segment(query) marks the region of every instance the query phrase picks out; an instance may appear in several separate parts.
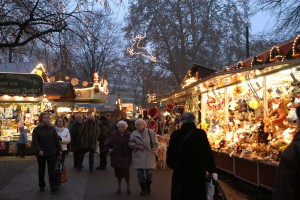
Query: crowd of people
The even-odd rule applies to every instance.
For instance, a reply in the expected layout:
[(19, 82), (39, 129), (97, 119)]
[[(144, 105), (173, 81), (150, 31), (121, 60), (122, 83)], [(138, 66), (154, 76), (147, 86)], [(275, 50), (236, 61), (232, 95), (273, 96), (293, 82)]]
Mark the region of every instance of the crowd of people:
[[(57, 162), (61, 161), (64, 166), (65, 157), (71, 150), (73, 154), (73, 167), (80, 172), (83, 167), (83, 161), (86, 153), (88, 153), (89, 172), (93, 172), (94, 168), (94, 152), (99, 153), (100, 162), (96, 170), (106, 170), (108, 153), (110, 156), (111, 165), (114, 169), (117, 180), (117, 194), (121, 194), (121, 182), (124, 177), (127, 188), (127, 194), (131, 195), (129, 168), (133, 159), (133, 165), (137, 170), (137, 178), (141, 187), (141, 191), (140, 195), (150, 194), (151, 190), (152, 175), (152, 171), (155, 167), (155, 156), (157, 153), (157, 141), (156, 134), (151, 130), (147, 128), (147, 124), (142, 118), (135, 121), (128, 120), (125, 111), (122, 115), (116, 122), (112, 121), (110, 112), (105, 116), (96, 116), (90, 115), (84, 116), (79, 114), (70, 118), (70, 120), (63, 117), (57, 117), (53, 126), (50, 122), (50, 117), (49, 113), (45, 112), (40, 114), (37, 125), (32, 134), (32, 145), (35, 150), (38, 163), (38, 167), (39, 187), (41, 192), (45, 191), (45, 177), (46, 163), (48, 169), (49, 183), (51, 192), (55, 193), (61, 184), (60, 177), (56, 172)], [(19, 148), (21, 156), (23, 149)]]
[[(114, 123), (111, 119), (111, 114), (99, 117), (91, 115), (85, 117), (79, 114), (71, 118), (68, 122), (62, 117), (56, 118), (54, 126), (50, 122), (50, 117), (49, 113), (45, 112), (40, 114), (37, 126), (34, 128), (32, 136), (32, 144), (35, 150), (38, 164), (38, 169), (39, 187), (41, 192), (45, 192), (45, 170), (47, 162), (50, 190), (54, 193), (57, 191), (60, 185), (59, 177), (56, 173), (56, 165), (59, 158), (63, 164), (70, 149), (73, 153), (73, 166), (76, 170), (81, 171), (85, 154), (89, 152), (89, 171), (93, 173), (94, 167), (94, 152), (99, 151), (100, 163), (96, 170), (106, 170), (107, 162), (107, 156), (110, 155), (110, 159), (111, 165), (114, 169), (115, 178), (117, 179), (117, 194), (121, 194), (122, 179), (125, 179), (126, 187), (126, 194), (131, 195), (130, 180), (130, 168), (131, 163), (136, 170), (137, 180), (141, 188), (140, 196), (149, 195), (151, 192), (151, 184), (153, 180), (153, 171), (156, 167), (156, 160), (158, 149), (158, 142), (157, 135), (151, 128), (147, 128), (148, 124), (144, 119), (140, 118), (135, 119), (134, 123), (126, 118), (126, 113), (123, 113), (121, 118)], [(206, 193), (207, 173), (213, 176), (216, 170), (216, 166), (206, 133), (203, 129), (198, 129), (195, 124), (195, 114), (188, 112), (184, 112), (181, 117), (181, 126), (171, 134), (167, 150), (167, 165), (173, 170), (171, 196), (171, 200), (194, 199), (207, 199)], [(299, 132), (297, 132), (292, 142), (282, 154), (282, 158), (278, 170), (275, 185), (274, 199), (299, 199), (300, 195), (296, 187), (299, 181)], [(24, 145), (19, 145), (18, 155), (24, 156), (24, 146), (28, 140), (23, 126), (21, 124), (19, 143)], [(300, 107), (297, 107), (298, 123), (300, 129)]]

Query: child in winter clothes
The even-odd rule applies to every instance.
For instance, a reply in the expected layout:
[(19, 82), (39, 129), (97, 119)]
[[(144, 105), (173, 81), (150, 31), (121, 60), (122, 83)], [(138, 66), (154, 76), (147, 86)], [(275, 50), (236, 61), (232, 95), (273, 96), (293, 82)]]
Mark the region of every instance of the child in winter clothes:
[(16, 156), (20, 156), (22, 158), (26, 157), (25, 156), (25, 152), (26, 144), (28, 143), (28, 139), (24, 125), (21, 125), (19, 129), (20, 131), (20, 133), (19, 138), (17, 143), (18, 147), (17, 153)]

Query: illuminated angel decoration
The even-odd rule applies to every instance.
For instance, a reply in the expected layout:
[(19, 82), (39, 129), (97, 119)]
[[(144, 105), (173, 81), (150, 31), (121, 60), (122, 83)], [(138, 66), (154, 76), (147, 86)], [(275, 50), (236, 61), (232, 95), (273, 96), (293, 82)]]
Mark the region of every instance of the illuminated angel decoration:
[(151, 61), (156, 62), (157, 62), (157, 61), (156, 57), (152, 55), (152, 54), (147, 48), (143, 47), (140, 46), (140, 44), (141, 40), (145, 38), (147, 36), (145, 35), (146, 36), (137, 35), (133, 40), (134, 42), (131, 47), (127, 48), (128, 53), (132, 56), (137, 54), (141, 54), (141, 55), (146, 57), (150, 59)]

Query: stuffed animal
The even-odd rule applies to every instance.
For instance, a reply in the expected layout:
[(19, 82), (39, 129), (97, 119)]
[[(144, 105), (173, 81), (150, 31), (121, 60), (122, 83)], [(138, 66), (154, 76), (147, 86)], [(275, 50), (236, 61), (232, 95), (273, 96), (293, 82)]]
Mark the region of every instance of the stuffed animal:
[(287, 107), (288, 101), (284, 99), (280, 99), (279, 102), (278, 108), (277, 108), (270, 112), (269, 117), (273, 116), (273, 115), (277, 114), (277, 117), (272, 120), (273, 125), (277, 126), (281, 128), (286, 128), (283, 122), (286, 118), (288, 116), (288, 112), (289, 112)]

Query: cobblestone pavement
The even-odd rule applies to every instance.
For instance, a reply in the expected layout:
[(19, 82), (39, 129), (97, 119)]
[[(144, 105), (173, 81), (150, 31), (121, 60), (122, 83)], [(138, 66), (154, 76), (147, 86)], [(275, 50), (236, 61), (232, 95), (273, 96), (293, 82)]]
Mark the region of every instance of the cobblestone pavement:
[[(88, 168), (88, 156), (85, 156), (84, 164), (85, 168), (80, 172), (72, 168), (72, 155), (68, 155), (65, 162), (68, 172), (68, 182), (63, 184), (58, 192), (54, 194), (51, 193), (47, 183), (46, 192), (39, 192), (38, 184), (37, 167), (36, 157), (32, 156), (28, 156), (24, 159), (18, 158), (13, 156), (9, 157), (0, 157), (0, 200), (75, 200), (92, 200), (96, 199), (107, 200), (120, 200), (124, 199), (133, 200), (137, 199), (158, 200), (166, 200), (170, 199), (171, 180), (172, 171), (169, 169), (164, 170), (160, 169), (154, 171), (153, 191), (150, 196), (143, 198), (139, 196), (139, 189), (135, 172), (135, 170), (131, 168), (131, 183), (132, 195), (129, 196), (125, 194), (119, 195), (115, 194), (117, 184), (113, 170), (109, 165), (107, 170), (103, 171), (94, 170), (94, 172), (89, 172)], [(258, 188), (225, 173), (219, 172), (219, 176), (220, 182), (227, 196), (227, 200), (267, 200), (271, 199), (272, 193), (261, 188)], [(99, 157), (95, 154), (95, 168), (99, 162)], [(48, 179), (46, 174), (45, 181), (48, 183)], [(123, 191), (125, 191), (124, 182), (123, 183)]]
[(35, 158), (31, 156), (26, 158), (19, 158), (11, 156), (12, 157), (5, 157), (1, 159), (0, 166), (0, 188), (1, 188), (13, 177), (24, 171), (24, 169), (25, 169), (32, 165), (36, 162), (36, 159)]

